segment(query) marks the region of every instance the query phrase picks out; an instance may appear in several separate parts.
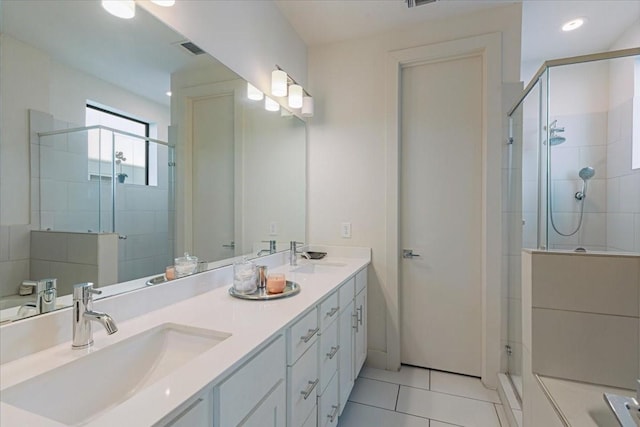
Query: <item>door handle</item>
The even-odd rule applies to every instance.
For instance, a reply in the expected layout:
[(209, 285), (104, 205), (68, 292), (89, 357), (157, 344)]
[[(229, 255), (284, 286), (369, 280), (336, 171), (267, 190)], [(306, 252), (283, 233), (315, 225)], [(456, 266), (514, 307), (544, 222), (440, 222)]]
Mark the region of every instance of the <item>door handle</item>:
[(416, 257), (420, 257), (420, 255), (419, 254), (415, 254), (413, 253), (413, 249), (403, 249), (402, 253), (402, 257), (406, 259), (411, 259)]
[(230, 249), (235, 249), (235, 242), (233, 241), (231, 241), (230, 244), (223, 244), (222, 247)]

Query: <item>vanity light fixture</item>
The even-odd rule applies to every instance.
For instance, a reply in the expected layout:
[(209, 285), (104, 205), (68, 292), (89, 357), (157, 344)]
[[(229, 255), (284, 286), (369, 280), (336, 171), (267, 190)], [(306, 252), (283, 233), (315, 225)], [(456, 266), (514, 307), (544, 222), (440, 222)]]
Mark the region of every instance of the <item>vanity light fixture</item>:
[(254, 86), (251, 83), (247, 82), (247, 95), (248, 99), (258, 101), (263, 99), (264, 97), (264, 93)]
[(135, 15), (135, 4), (134, 0), (102, 0), (101, 3), (103, 8), (114, 16), (125, 19), (132, 19)]
[(562, 27), (562, 31), (567, 32), (575, 30), (579, 28), (585, 23), (585, 19), (583, 18), (576, 18), (565, 23)]
[[(135, 0), (102, 0), (101, 3), (103, 8), (114, 16), (125, 19), (132, 19), (135, 15)], [(175, 0), (151, 0), (151, 2), (157, 5), (165, 7), (170, 7), (175, 4)]]
[(292, 108), (301, 108), (303, 105), (303, 87), (297, 84), (292, 84), (289, 88), (288, 105)]
[(265, 109), (268, 111), (278, 111), (280, 108), (280, 104), (271, 98), (267, 96), (265, 98)]
[(314, 113), (314, 103), (313, 98), (309, 95), (310, 96), (305, 96), (303, 97), (303, 101), (301, 113), (302, 117), (313, 117)]
[[(288, 104), (289, 108), (297, 109), (301, 109), (301, 115), (304, 117), (312, 117), (314, 113), (313, 99), (311, 95), (279, 66), (276, 64), (276, 69), (272, 73), (272, 93), (277, 96), (284, 96), (288, 93)], [(283, 93), (283, 95), (277, 95), (276, 93), (276, 89), (280, 90), (277, 93)], [(281, 78), (287, 78), (283, 85)]]
[(282, 97), (287, 96), (288, 78), (287, 73), (278, 67), (277, 69), (272, 72), (272, 84), (271, 91), (273, 96)]
[(170, 7), (174, 5), (175, 4), (175, 0), (151, 0), (151, 2), (157, 5), (165, 7)]

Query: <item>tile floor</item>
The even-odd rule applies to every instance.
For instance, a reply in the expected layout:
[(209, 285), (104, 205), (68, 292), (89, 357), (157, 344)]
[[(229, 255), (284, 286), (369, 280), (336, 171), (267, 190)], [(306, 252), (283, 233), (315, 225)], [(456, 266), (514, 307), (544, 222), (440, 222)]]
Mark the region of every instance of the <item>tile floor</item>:
[(510, 427), (496, 391), (484, 388), (479, 379), (465, 376), (402, 365), (400, 372), (393, 372), (364, 367), (360, 373), (343, 413), (339, 419), (339, 427), (449, 427), (453, 426), (474, 427)]

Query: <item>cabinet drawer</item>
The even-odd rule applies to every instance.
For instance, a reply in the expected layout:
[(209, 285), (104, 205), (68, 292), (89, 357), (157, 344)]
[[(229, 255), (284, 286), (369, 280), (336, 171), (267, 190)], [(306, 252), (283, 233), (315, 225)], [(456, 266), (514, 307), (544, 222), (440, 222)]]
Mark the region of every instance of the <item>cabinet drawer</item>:
[(335, 321), (330, 324), (325, 331), (321, 333), (319, 340), (320, 349), (319, 354), (319, 366), (320, 374), (319, 393), (322, 393), (337, 370), (340, 353), (340, 349), (338, 341), (338, 322)]
[(355, 279), (355, 293), (356, 295), (366, 288), (367, 284), (367, 267), (365, 267), (356, 274)]
[(355, 296), (355, 277), (352, 277), (347, 281), (343, 283), (339, 289), (339, 298), (340, 310), (343, 311), (349, 303)]
[(338, 293), (337, 291), (333, 293), (321, 303), (319, 307), (320, 313), (320, 332), (324, 331), (329, 324), (337, 318), (340, 310)]
[(314, 308), (300, 319), (287, 330), (288, 336), (288, 351), (287, 358), (289, 366), (292, 366), (303, 353), (316, 341), (319, 330), (317, 308)]
[(302, 427), (317, 427), (317, 405), (316, 405)]
[(288, 421), (287, 425), (293, 427), (298, 427), (302, 425), (316, 404), (317, 386), (319, 382), (318, 373), (318, 345), (316, 340), (313, 344), (300, 358), (293, 367), (287, 367), (288, 373), (288, 387), (287, 391), (288, 401)]
[(337, 375), (334, 375), (323, 394), (318, 399), (318, 426), (324, 427), (329, 426), (337, 426), (339, 411), (338, 384)]
[(280, 380), (284, 380), (286, 372), (284, 360), (285, 354), (285, 345), (283, 336), (279, 336), (278, 338), (236, 371), (215, 389), (216, 400), (214, 415), (220, 422), (215, 425), (228, 426), (235, 426), (252, 411), (255, 406), (265, 397)]

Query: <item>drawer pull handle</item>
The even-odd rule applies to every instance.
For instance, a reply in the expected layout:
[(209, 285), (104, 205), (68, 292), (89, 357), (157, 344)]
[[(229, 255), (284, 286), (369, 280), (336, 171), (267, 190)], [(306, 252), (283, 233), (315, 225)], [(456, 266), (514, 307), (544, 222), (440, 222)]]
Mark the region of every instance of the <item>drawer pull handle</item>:
[(327, 415), (330, 421), (330, 423), (333, 423), (338, 414), (339, 405), (332, 405), (332, 407), (333, 409), (331, 414)]
[(358, 321), (358, 316), (355, 312), (353, 315), (352, 313), (352, 318), (354, 321), (354, 325), (351, 327), (356, 330), (356, 333), (359, 332)]
[(333, 307), (330, 311), (326, 313), (328, 317), (333, 317), (339, 310), (339, 306), (337, 307)]
[(308, 383), (309, 385), (307, 389), (300, 392), (304, 399), (305, 400), (309, 397), (317, 385), (319, 381), (319, 377), (314, 381), (309, 381)]
[(308, 330), (308, 334), (305, 336), (300, 337), (300, 339), (304, 341), (304, 343), (306, 343), (313, 338), (313, 337), (319, 330), (319, 328), (314, 328), (316, 329), (310, 329)]
[(358, 313), (358, 322), (361, 326), (362, 325), (363, 317), (363, 307), (361, 304), (360, 307), (357, 309)]
[(331, 361), (338, 351), (340, 347), (339, 345), (336, 347), (331, 346), (331, 352), (330, 352), (326, 354)]

